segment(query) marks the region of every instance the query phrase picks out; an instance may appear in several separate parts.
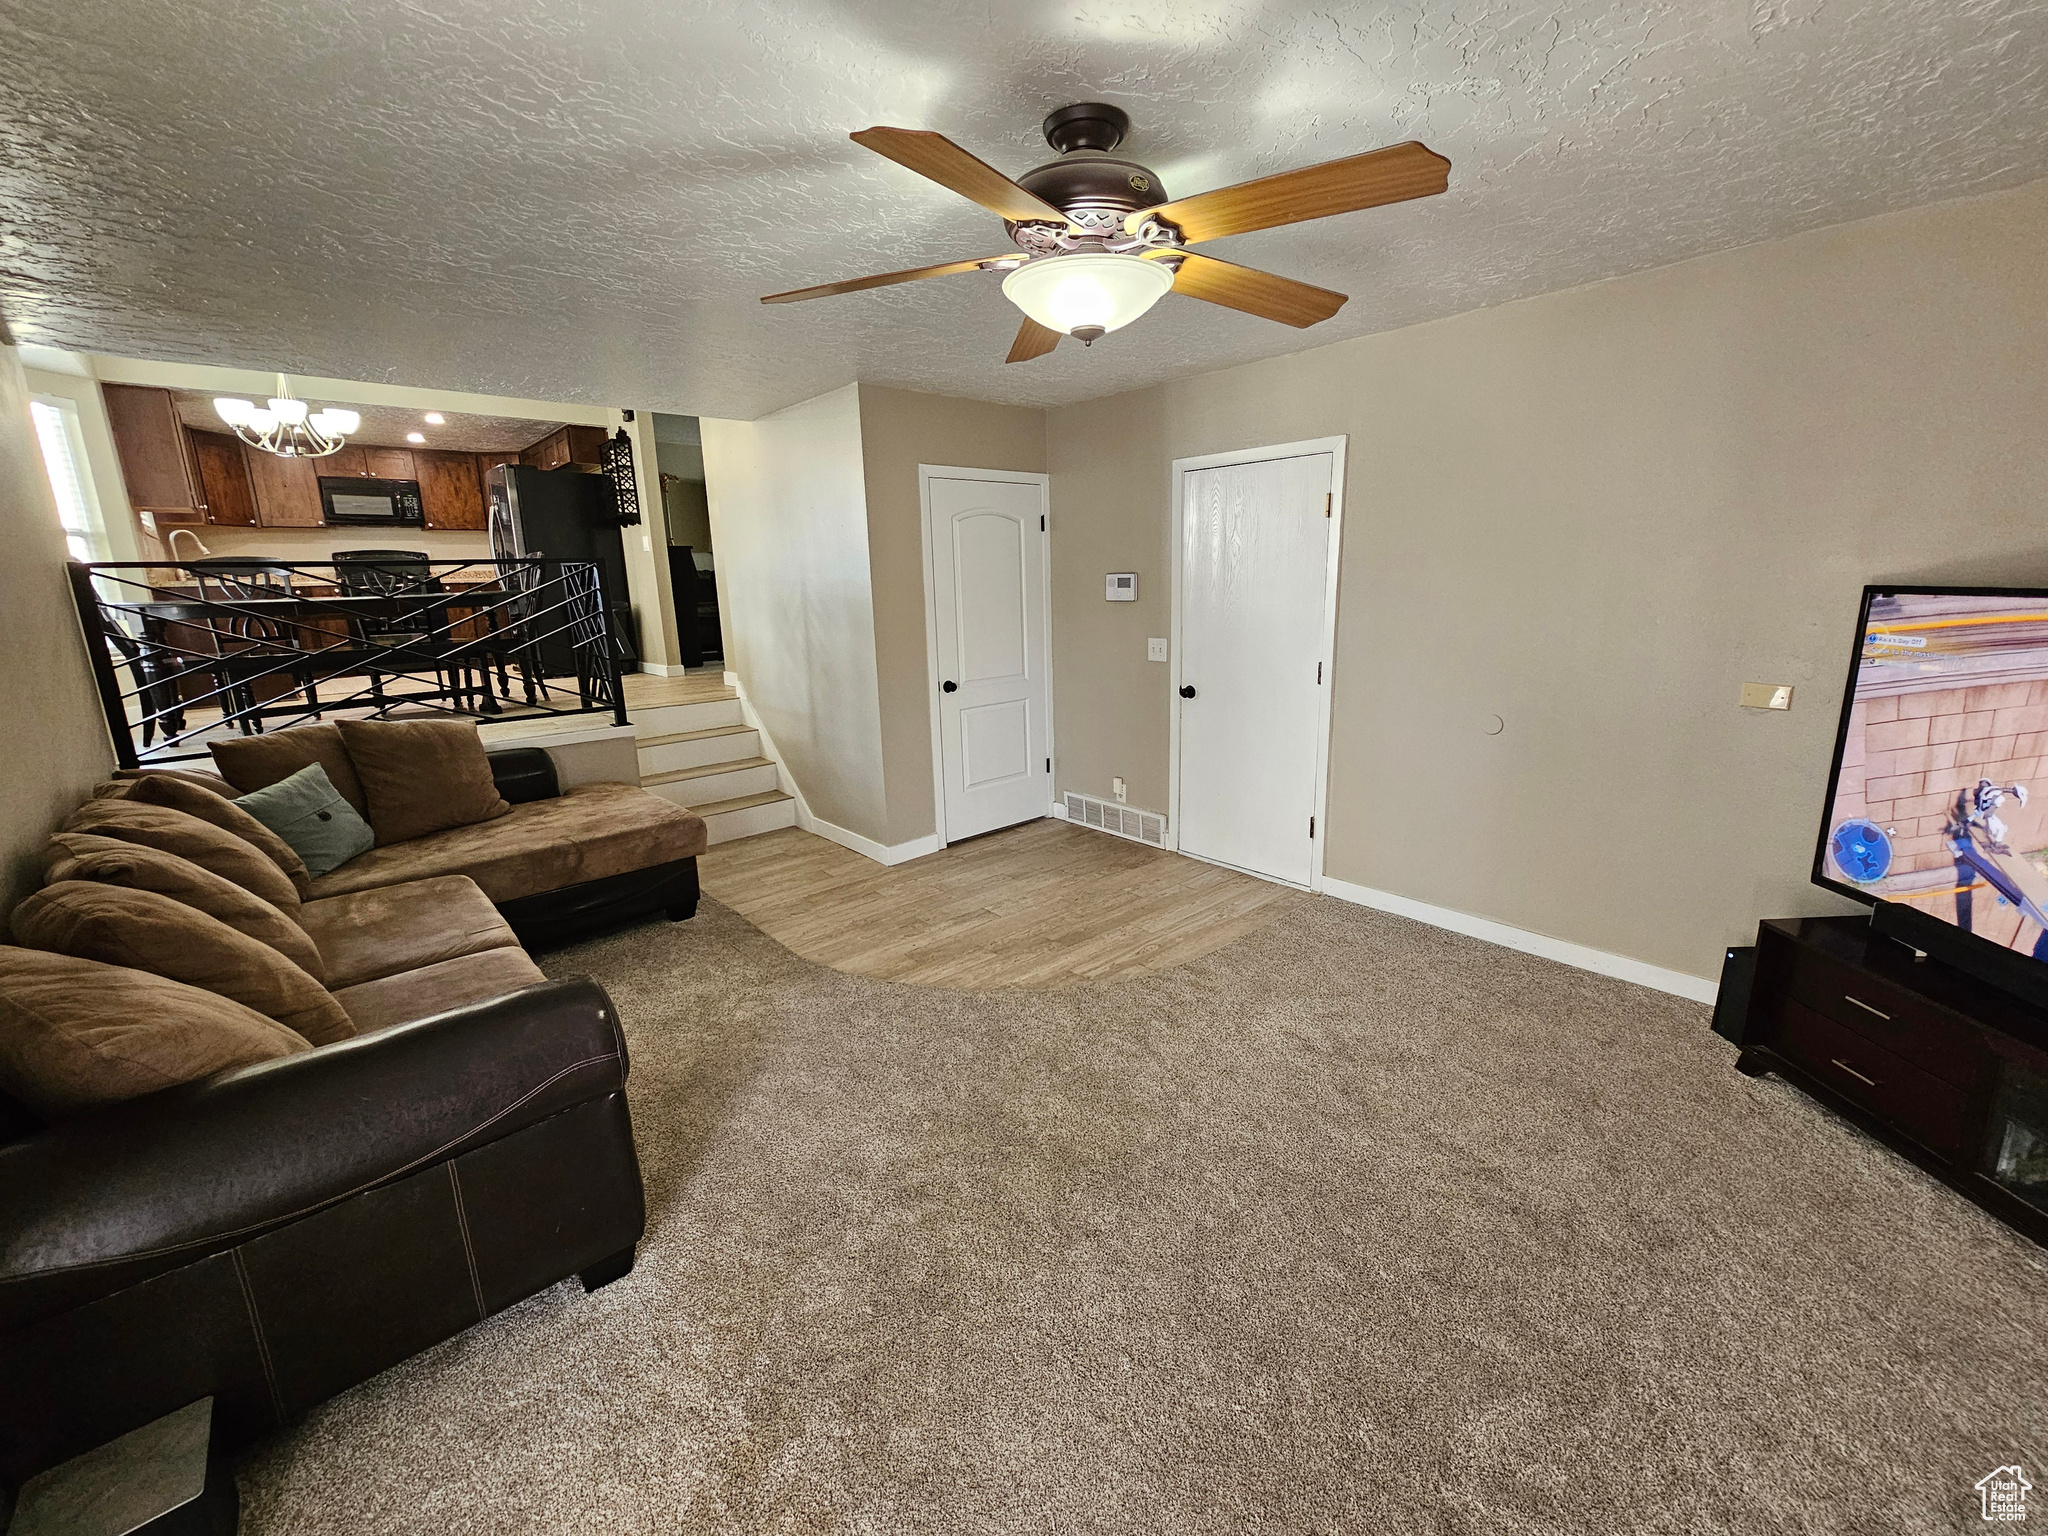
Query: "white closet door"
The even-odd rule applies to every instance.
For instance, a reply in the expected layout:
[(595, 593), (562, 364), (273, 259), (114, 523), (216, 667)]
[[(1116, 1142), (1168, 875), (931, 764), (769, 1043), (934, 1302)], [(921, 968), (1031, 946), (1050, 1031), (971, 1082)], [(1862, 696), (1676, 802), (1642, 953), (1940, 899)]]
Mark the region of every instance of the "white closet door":
[(953, 841), (1048, 814), (1052, 800), (1045, 576), (1044, 496), (1039, 484), (934, 477), (929, 487), (944, 794), (944, 837)]
[(1179, 847), (1188, 853), (1299, 886), (1311, 883), (1322, 654), (1332, 524), (1326, 512), (1332, 485), (1332, 455), (1325, 453), (1187, 471), (1182, 486), (1182, 597), (1179, 651)]

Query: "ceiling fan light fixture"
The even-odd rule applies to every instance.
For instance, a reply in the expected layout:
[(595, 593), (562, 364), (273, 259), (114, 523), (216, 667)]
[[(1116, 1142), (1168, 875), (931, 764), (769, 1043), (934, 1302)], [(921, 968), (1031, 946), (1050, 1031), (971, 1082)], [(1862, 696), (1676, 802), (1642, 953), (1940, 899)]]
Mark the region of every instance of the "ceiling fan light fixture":
[(1139, 319), (1173, 286), (1174, 272), (1161, 262), (1129, 254), (1084, 252), (1035, 258), (1014, 270), (1002, 283), (1005, 296), (1036, 323), (1087, 342)]

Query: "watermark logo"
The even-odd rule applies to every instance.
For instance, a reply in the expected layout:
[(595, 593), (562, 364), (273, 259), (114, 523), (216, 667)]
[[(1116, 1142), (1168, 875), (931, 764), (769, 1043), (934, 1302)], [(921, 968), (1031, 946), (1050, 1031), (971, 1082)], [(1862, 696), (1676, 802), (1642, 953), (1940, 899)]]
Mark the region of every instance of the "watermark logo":
[(2027, 1518), (2026, 1497), (2033, 1485), (2028, 1481), (2019, 1464), (1997, 1467), (1974, 1484), (1980, 1496), (1982, 1519), (1986, 1522), (2010, 1524), (2024, 1522)]

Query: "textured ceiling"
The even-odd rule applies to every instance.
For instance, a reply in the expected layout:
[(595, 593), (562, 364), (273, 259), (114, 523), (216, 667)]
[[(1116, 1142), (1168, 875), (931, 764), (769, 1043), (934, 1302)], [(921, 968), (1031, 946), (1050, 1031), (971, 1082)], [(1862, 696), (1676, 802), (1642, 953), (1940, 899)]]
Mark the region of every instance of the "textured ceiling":
[[(2048, 9), (2034, 0), (1559, 0), (1546, 8), (1479, 0), (1396, 0), (1360, 7), (1160, 0), (694, 3), (689, 0), (96, 0), (7, 0), (0, 31), (0, 304), (19, 339), (115, 354), (746, 418), (856, 379), (1033, 405), (1067, 402), (1564, 287), (1808, 228), (2048, 175)], [(1454, 162), (1446, 197), (1218, 241), (1208, 251), (1351, 293), (1338, 317), (1303, 333), (1173, 295), (1127, 332), (1023, 366), (1001, 362), (1019, 320), (990, 275), (969, 275), (800, 305), (761, 307), (756, 296), (806, 283), (1006, 250), (997, 219), (846, 141), (871, 123), (939, 129), (1013, 175), (1049, 156), (1035, 126), (1051, 106), (1098, 97), (1125, 106), (1136, 123), (1126, 148), (1179, 195), (1415, 137)]]
[[(454, 451), (483, 453), (521, 450), (556, 432), (564, 423), (511, 417), (443, 412), (443, 424), (427, 424), (421, 411), (343, 401), (328, 401), (293, 388), (316, 411), (330, 402), (354, 411), (361, 417), (360, 429), (347, 440), (364, 446), (421, 447)], [(175, 390), (172, 397), (181, 420), (190, 426), (216, 432), (227, 430), (211, 403), (221, 391)], [(408, 443), (406, 434), (418, 431), (426, 441), (417, 445)]]

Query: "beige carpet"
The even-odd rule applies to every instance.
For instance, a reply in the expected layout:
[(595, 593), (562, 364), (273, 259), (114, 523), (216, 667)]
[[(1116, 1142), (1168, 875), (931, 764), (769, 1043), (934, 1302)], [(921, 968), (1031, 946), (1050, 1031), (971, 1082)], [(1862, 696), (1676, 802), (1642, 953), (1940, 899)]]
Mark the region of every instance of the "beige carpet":
[(1057, 992), (970, 994), (897, 986), (809, 965), (710, 901), (689, 925), (653, 925), (552, 957), (551, 972), (588, 971), (613, 990), (634, 1045), (633, 1105), (652, 1209), (636, 1273), (591, 1298), (571, 1281), (334, 1401), (252, 1457), (242, 1477), (247, 1533), (694, 1532), (1957, 1532), (1977, 1524), (1972, 1483), (2014, 1458), (2048, 1491), (2048, 1269), (2041, 1253), (1781, 1084), (1740, 1078), (1700, 1007), (1340, 903), (1319, 899), (1291, 918), (1172, 973)]

